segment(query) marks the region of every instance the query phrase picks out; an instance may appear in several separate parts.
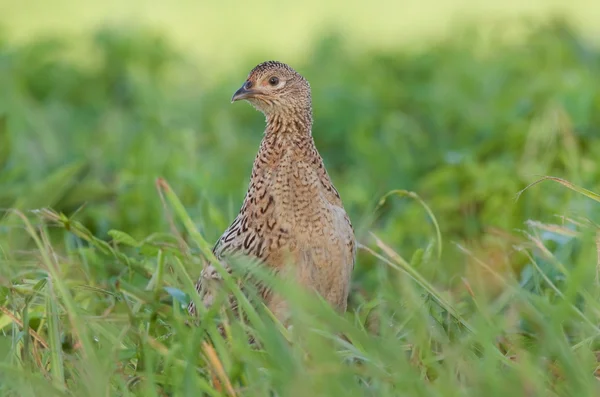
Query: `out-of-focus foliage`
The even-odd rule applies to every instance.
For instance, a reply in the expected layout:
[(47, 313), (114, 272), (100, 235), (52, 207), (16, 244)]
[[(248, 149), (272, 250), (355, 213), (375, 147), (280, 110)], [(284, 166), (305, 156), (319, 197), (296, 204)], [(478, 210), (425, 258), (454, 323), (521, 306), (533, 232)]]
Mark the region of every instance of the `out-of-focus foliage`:
[[(445, 291), (441, 293), (419, 278), (416, 287), (367, 251), (359, 254), (351, 300), (357, 323), (330, 323), (310, 316), (315, 307), (307, 303), (298, 310), (313, 327), (348, 333), (355, 346), (335, 350), (306, 329), (298, 351), (288, 348), (274, 326), (263, 328), (264, 358), (247, 347), (240, 333), (232, 351), (216, 345), (235, 386), (261, 396), (273, 389), (282, 396), (294, 381), (301, 390), (337, 396), (348, 382), (347, 395), (397, 395), (398, 387), (422, 396), (454, 390), (452, 395), (520, 395), (519, 390), (590, 392), (598, 310), (587, 306), (599, 295), (600, 287), (594, 280), (593, 222), (598, 222), (598, 203), (554, 184), (539, 185), (515, 199), (519, 191), (542, 175), (555, 175), (600, 192), (600, 51), (584, 42), (563, 21), (552, 21), (530, 30), (520, 42), (504, 40), (500, 33), (485, 42), (471, 29), (418, 50), (355, 52), (344, 40), (333, 36), (316, 44), (304, 63), (292, 65), (312, 83), (315, 141), (350, 214), (361, 242), (375, 249), (369, 230), (382, 239), (379, 248), (391, 247), (427, 280)], [(210, 68), (200, 69), (156, 34), (125, 29), (99, 31), (88, 50), (89, 60), (71, 59), (67, 42), (51, 39), (18, 46), (0, 39), (0, 205), (4, 216), (0, 221), (0, 305), (5, 309), (0, 328), (12, 338), (12, 361), (24, 342), (18, 326), (26, 312), (31, 324), (55, 348), (23, 358), (23, 368), (45, 368), (42, 374), (53, 379), (57, 394), (62, 393), (62, 376), (73, 393), (107, 388), (124, 393), (142, 380), (141, 396), (153, 390), (207, 390), (213, 362), (193, 368), (203, 335), (182, 326), (176, 302), (186, 301), (187, 282), (198, 275), (200, 263), (176, 237), (156, 187), (156, 178), (166, 179), (207, 241), (213, 242), (233, 218), (242, 201), (265, 119), (249, 106), (228, 102), (258, 58), (236, 66), (238, 73), (216, 81)], [(52, 219), (47, 240), (34, 245), (15, 209), (27, 211), (49, 207), (81, 223), (76, 225), (49, 211), (30, 217), (37, 227)], [(420, 203), (392, 196), (378, 208), (379, 199), (392, 188), (416, 192), (433, 211), (444, 241), (442, 259), (436, 258), (434, 224)], [(79, 348), (91, 355), (84, 338), (104, 340), (97, 357), (80, 364)], [(314, 354), (314, 365), (325, 373), (313, 379), (301, 350)], [(380, 338), (361, 333), (372, 316), (382, 329)], [(466, 333), (456, 320), (462, 315), (478, 327), (479, 333)], [(506, 348), (506, 357), (523, 359), (520, 369), (509, 368), (499, 351)], [(534, 339), (532, 351), (512, 339), (513, 334)], [(71, 334), (83, 339), (80, 345), (64, 340), (57, 351), (56, 341)], [(501, 334), (511, 340), (498, 351), (491, 342)], [(552, 383), (552, 365), (560, 367), (564, 382)], [(447, 293), (454, 297), (456, 309), (439, 303)], [(100, 389), (85, 381), (95, 372)], [(339, 354), (358, 364), (347, 369)], [(35, 389), (21, 388), (22, 395), (35, 395)], [(46, 270), (54, 283), (43, 285)], [(336, 374), (325, 382), (328, 367)], [(587, 370), (585, 377), (568, 369)], [(496, 377), (501, 366), (509, 375)], [(487, 296), (500, 299), (487, 306)], [(62, 270), (52, 274), (52, 262)]]

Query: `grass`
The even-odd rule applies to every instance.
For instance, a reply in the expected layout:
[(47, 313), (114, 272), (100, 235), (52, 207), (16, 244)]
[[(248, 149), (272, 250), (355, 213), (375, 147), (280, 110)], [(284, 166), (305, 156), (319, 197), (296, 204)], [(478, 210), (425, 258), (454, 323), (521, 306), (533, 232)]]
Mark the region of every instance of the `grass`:
[[(237, 320), (220, 305), (200, 312), (199, 326), (188, 326), (185, 306), (196, 297), (193, 284), (204, 262), (213, 259), (210, 246), (235, 215), (243, 197), (264, 121), (252, 108), (227, 101), (253, 63), (220, 79), (209, 79), (161, 36), (151, 32), (107, 29), (94, 35), (90, 64), (82, 65), (68, 58), (69, 42), (47, 39), (24, 44), (0, 41), (0, 208), (0, 394), (8, 396), (168, 396), (362, 395), (371, 396), (589, 396), (599, 393), (600, 277), (599, 199), (600, 51), (581, 38), (566, 22), (552, 20), (527, 28), (523, 43), (506, 42), (498, 35), (494, 52), (484, 49), (471, 29), (411, 54), (398, 49), (347, 51), (343, 40), (333, 35), (315, 44), (306, 62), (294, 65), (312, 82), (315, 114), (314, 137), (355, 225), (361, 242), (348, 313), (341, 315), (285, 280), (277, 280), (241, 263), (224, 288), (236, 294), (247, 321)], [(283, 329), (249, 291), (243, 296), (236, 281), (247, 270), (289, 298), (295, 323), (291, 330)], [(229, 331), (226, 340), (218, 334), (219, 323)]]

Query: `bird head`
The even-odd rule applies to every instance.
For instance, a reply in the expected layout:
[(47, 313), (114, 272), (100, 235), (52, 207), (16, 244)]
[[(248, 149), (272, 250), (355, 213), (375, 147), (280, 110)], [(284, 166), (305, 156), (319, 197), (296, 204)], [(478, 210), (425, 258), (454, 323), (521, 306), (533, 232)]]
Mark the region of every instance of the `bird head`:
[(279, 113), (290, 113), (306, 111), (310, 112), (311, 106), (311, 96), (309, 83), (304, 78), (288, 65), (277, 61), (268, 61), (258, 65), (252, 69), (243, 85), (234, 94), (231, 101), (247, 100), (256, 108), (267, 116)]

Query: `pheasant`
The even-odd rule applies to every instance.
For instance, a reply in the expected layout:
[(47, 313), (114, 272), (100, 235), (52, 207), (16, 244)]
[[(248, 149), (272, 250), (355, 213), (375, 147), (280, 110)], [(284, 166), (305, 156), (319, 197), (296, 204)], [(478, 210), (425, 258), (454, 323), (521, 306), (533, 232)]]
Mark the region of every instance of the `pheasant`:
[[(312, 106), (310, 85), (307, 80), (289, 66), (277, 61), (266, 61), (252, 69), (243, 85), (233, 95), (232, 102), (246, 100), (266, 116), (266, 129), (253, 165), (249, 187), (239, 214), (218, 240), (212, 251), (229, 272), (227, 258), (235, 254), (252, 258), (281, 276), (290, 278), (303, 287), (315, 291), (340, 312), (346, 311), (350, 280), (356, 257), (356, 243), (351, 222), (344, 209), (341, 199), (328, 174), (312, 137)], [(207, 307), (213, 303), (222, 279), (213, 265), (207, 265), (195, 285), (203, 304)], [(286, 323), (289, 315), (287, 305), (283, 298), (265, 289), (261, 294), (267, 306), (279, 321)], [(193, 316), (196, 312), (196, 307), (191, 302), (188, 309)], [(292, 271), (284, 273), (291, 260)]]

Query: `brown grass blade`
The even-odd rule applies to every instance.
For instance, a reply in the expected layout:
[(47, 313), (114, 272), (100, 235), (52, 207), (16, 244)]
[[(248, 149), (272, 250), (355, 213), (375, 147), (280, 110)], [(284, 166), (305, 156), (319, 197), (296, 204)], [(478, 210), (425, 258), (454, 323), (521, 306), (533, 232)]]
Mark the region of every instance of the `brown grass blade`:
[(212, 346), (208, 342), (203, 342), (202, 346), (212, 368), (216, 374), (220, 382), (224, 384), (228, 395), (234, 397), (237, 395), (230, 381), (216, 352)]
[(530, 184), (523, 189), (517, 193), (516, 200), (518, 200), (522, 194), (528, 189), (546, 180), (551, 180), (557, 182), (566, 187), (591, 199), (595, 201), (600, 203), (600, 195), (589, 190), (576, 185), (564, 179), (556, 177), (548, 176), (544, 176), (544, 177)]

